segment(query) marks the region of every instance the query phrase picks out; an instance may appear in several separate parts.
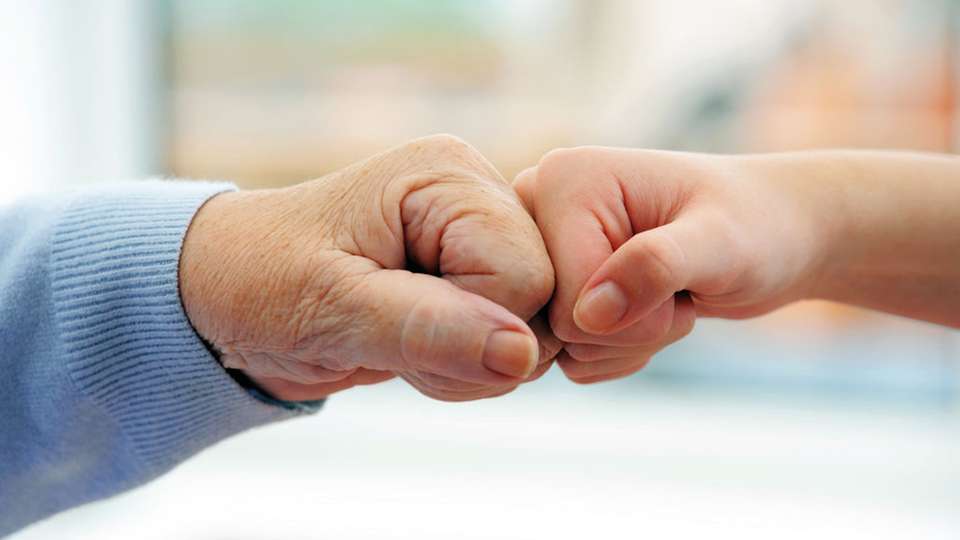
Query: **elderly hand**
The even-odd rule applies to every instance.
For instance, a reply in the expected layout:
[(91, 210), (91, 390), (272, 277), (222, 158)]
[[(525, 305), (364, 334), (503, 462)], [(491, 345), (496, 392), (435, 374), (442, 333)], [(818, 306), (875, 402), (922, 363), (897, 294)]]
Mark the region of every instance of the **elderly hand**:
[(819, 273), (824, 251), (817, 226), (828, 221), (818, 217), (823, 205), (803, 187), (808, 177), (789, 182), (784, 174), (771, 174), (765, 161), (751, 158), (603, 148), (579, 148), (553, 151), (517, 178), (514, 185), (539, 225), (557, 273), (556, 292), (549, 309), (550, 327), (566, 345), (557, 362), (571, 380), (587, 383), (623, 377), (643, 368), (653, 354), (692, 331), (696, 314), (737, 318), (761, 314), (810, 294), (812, 279)]
[[(243, 370), (257, 385), (278, 398), (290, 400), (315, 399), (351, 386), (384, 380), (397, 373), (427, 396), (445, 400), (468, 400), (504, 394), (545, 371), (559, 347), (539, 320), (526, 324), (549, 299), (553, 290), (553, 270), (536, 226), (508, 184), (479, 153), (451, 136), (433, 136), (408, 143), (319, 179), (283, 189), (227, 193), (214, 197), (199, 211), (188, 231), (181, 260), (181, 291), (186, 312), (197, 332), (217, 350), (224, 366)], [(539, 344), (532, 326), (545, 337)]]

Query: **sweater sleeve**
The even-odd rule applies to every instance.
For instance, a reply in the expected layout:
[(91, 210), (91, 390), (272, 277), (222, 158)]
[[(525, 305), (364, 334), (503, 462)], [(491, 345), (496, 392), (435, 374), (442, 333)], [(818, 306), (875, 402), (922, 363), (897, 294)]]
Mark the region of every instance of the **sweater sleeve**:
[(78, 194), (24, 201), (0, 210), (0, 536), (66, 508), (112, 495), (146, 482), (216, 441), (264, 423), (290, 418), (315, 409), (315, 405), (291, 406), (259, 400), (239, 385), (220, 367), (191, 327), (182, 307), (178, 290), (179, 257), (184, 235), (195, 212), (209, 197), (233, 187), (227, 184), (160, 181), (146, 181), (98, 187)]

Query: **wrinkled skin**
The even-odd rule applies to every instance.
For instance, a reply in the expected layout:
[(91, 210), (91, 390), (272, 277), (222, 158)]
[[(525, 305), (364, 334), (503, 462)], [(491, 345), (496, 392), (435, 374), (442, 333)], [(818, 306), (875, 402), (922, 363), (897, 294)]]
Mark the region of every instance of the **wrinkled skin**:
[[(213, 346), (225, 367), (239, 369), (270, 394), (286, 400), (316, 399), (358, 384), (371, 384), (399, 375), (425, 395), (444, 400), (460, 401), (501, 395), (542, 374), (561, 346), (536, 316), (553, 292), (553, 270), (538, 229), (510, 186), (480, 154), (458, 139), (442, 135), (416, 140), (321, 178), (284, 189), (224, 193), (208, 201), (193, 220), (184, 243), (180, 279), (185, 310), (199, 334)], [(498, 338), (486, 340), (499, 329)]]

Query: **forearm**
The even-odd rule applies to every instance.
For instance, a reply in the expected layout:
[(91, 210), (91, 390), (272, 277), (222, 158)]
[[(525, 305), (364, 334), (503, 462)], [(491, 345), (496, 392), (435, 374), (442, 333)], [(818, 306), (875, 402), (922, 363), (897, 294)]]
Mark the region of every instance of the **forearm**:
[(198, 205), (225, 186), (145, 181), (94, 189), (77, 196), (51, 197), (0, 210), (0, 373), (0, 515), (0, 536), (56, 511), (120, 492), (148, 480), (225, 436), (294, 413), (258, 402), (236, 385), (216, 363), (193, 331), (181, 307), (177, 283), (177, 265), (183, 235)]
[(758, 159), (770, 180), (784, 184), (805, 204), (813, 226), (822, 240), (815, 273), (810, 278), (809, 293), (812, 297), (847, 303), (947, 325), (960, 327), (960, 158), (925, 154), (889, 152), (825, 151), (776, 155)]

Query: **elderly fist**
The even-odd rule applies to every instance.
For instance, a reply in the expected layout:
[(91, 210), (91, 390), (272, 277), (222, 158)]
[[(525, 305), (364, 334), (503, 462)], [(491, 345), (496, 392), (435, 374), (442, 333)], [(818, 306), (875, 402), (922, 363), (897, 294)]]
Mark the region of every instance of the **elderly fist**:
[(537, 227), (507, 183), (481, 155), (466, 144), (451, 136), (433, 136), (409, 143), (319, 179), (284, 189), (227, 193), (212, 198), (198, 213), (188, 232), (181, 260), (181, 292), (186, 312), (199, 334), (219, 352), (224, 366), (243, 370), (255, 383), (278, 398), (290, 400), (316, 399), (351, 386), (382, 381), (396, 373), (426, 395), (445, 400), (467, 400), (503, 394), (544, 372), (560, 346), (539, 321), (527, 324), (550, 298), (553, 290), (553, 269)]

